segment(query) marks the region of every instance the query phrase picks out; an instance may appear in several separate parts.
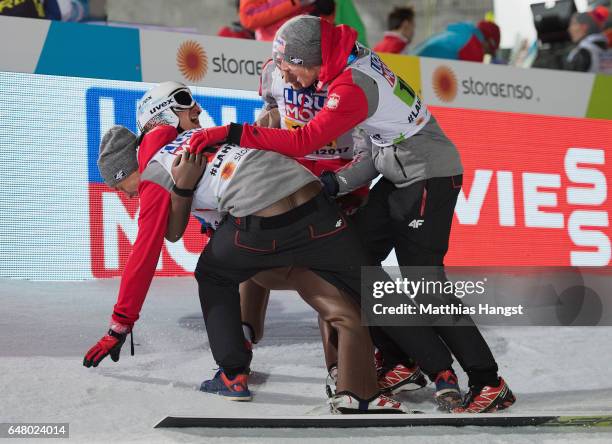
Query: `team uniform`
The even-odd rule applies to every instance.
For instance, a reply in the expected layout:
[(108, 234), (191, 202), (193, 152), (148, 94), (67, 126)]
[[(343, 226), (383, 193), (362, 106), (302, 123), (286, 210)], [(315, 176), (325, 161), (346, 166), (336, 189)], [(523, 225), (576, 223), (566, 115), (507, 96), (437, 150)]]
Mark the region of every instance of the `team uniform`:
[[(277, 154), (225, 144), (209, 150), (207, 166), (193, 193), (191, 211), (194, 216), (219, 231), (204, 251), (250, 250), (250, 233), (258, 229), (271, 233), (261, 226), (249, 226), (259, 221), (283, 225), (283, 220), (288, 216), (287, 227), (306, 218), (312, 223), (327, 225), (338, 223), (335, 206), (322, 196), (307, 203), (311, 211), (304, 211), (303, 205), (290, 214), (267, 218), (249, 216), (309, 185), (321, 186), (315, 176), (291, 159)], [(159, 126), (144, 135), (138, 154), (140, 177), (139, 193), (141, 204), (138, 236), (122, 277), (121, 289), (113, 313), (113, 321), (131, 325), (136, 321), (155, 271), (168, 221), (170, 193), (174, 185), (172, 168), (177, 156), (188, 146), (195, 130), (185, 132), (177, 137), (177, 130), (170, 126)], [(378, 395), (375, 368), (367, 349), (372, 347), (367, 328), (361, 326), (358, 306), (346, 296), (321, 278), (313, 279), (310, 272), (298, 270), (289, 276), (305, 301), (338, 331), (339, 343), (351, 351), (342, 356), (339, 363), (338, 396), (332, 400), (340, 411), (357, 398), (364, 401), (355, 409), (400, 412), (402, 404)], [(200, 297), (212, 352), (221, 369), (213, 379), (203, 383), (202, 390), (223, 395), (232, 400), (251, 400), (245, 377), (224, 372), (236, 366), (247, 369), (252, 353), (244, 347), (240, 324), (238, 299), (224, 299), (228, 295), (201, 288)], [(335, 260), (333, 250), (342, 251), (341, 245), (350, 234), (336, 235), (336, 227), (322, 246), (322, 253), (331, 261)], [(201, 287), (206, 287), (210, 277), (208, 272), (201, 276), (202, 268), (199, 264), (197, 272)], [(232, 228), (238, 220), (246, 224), (240, 233)], [(309, 241), (305, 251), (316, 249), (320, 244)], [(265, 270), (267, 261), (257, 257), (258, 266)], [(235, 238), (220, 240), (226, 233), (235, 231)], [(321, 216), (317, 211), (326, 212), (327, 216)], [(366, 400), (363, 393), (370, 394)]]
[[(386, 66), (376, 54), (356, 43), (354, 31), (343, 27), (334, 27), (320, 21), (322, 66), (320, 70), (318, 88), (327, 87), (328, 97), (323, 109), (306, 125), (293, 131), (286, 131), (242, 125), (231, 124), (228, 130), (228, 141), (246, 146), (279, 152), (288, 156), (303, 157), (355, 127), (359, 128), (369, 136), (370, 149), (364, 151), (345, 168), (335, 174), (335, 193), (344, 194), (382, 174), (383, 178), (371, 189), (368, 204), (356, 215), (360, 234), (370, 255), (369, 264), (378, 264), (395, 247), (399, 265), (425, 265), (442, 266), (447, 249), (455, 203), (462, 184), (463, 169), (457, 149), (445, 135), (423, 101), (407, 83)], [(424, 371), (434, 380), (452, 369), (451, 350), (468, 374), (475, 397), (485, 388), (496, 393), (488, 408), (505, 408), (515, 401), (502, 379), (497, 378), (497, 365), (486, 343), (475, 326), (467, 327), (418, 328), (404, 329), (399, 327), (379, 328), (380, 335), (373, 335), (375, 344), (384, 343), (383, 351), (391, 350), (394, 342), (397, 350), (414, 357)], [(282, 27), (275, 43), (277, 52), (285, 52)], [(390, 353), (384, 361), (399, 359), (398, 353)], [(456, 376), (452, 382), (446, 376), (439, 386), (447, 382), (456, 387)], [(421, 222), (410, 225), (415, 218)], [(471, 398), (465, 405), (473, 405)]]
[[(146, 135), (138, 151), (138, 160), (141, 177), (139, 188), (140, 209), (138, 223), (139, 228), (138, 235), (123, 273), (117, 302), (114, 308), (113, 319), (118, 322), (132, 324), (137, 321), (157, 265), (166, 230), (169, 210), (169, 193), (174, 183), (170, 171), (177, 152), (188, 142), (193, 131), (184, 133), (175, 140), (177, 130), (165, 125)], [(226, 144), (211, 159), (206, 172), (194, 194), (192, 207), (193, 215), (206, 225), (216, 229), (225, 213), (230, 211), (239, 216), (250, 214), (270, 205), (282, 197), (317, 179), (303, 168), (295, 168), (293, 160), (274, 155), (274, 179), (285, 184), (282, 190), (274, 186), (265, 186), (272, 181), (260, 180), (266, 168), (270, 168), (270, 156), (262, 156), (255, 151)], [(249, 157), (249, 165), (243, 174), (241, 170), (245, 157)], [(248, 187), (250, 193), (245, 197), (244, 187)]]
[[(280, 117), (279, 126), (284, 129), (294, 129), (301, 128), (313, 119), (315, 115), (323, 109), (327, 94), (325, 87), (318, 91), (313, 87), (297, 90), (284, 80), (282, 75), (273, 63), (269, 62), (263, 67), (259, 92), (265, 104), (263, 113), (276, 109)], [(368, 152), (370, 148), (364, 135), (357, 131), (349, 130), (324, 146), (296, 160), (318, 176), (325, 171), (336, 171), (352, 163), (355, 153), (358, 157), (362, 151)], [(266, 305), (269, 291), (262, 294), (261, 289), (253, 288), (248, 282), (241, 286), (241, 300), (243, 321), (250, 329), (250, 336), (257, 341), (262, 337)], [(404, 377), (400, 381), (388, 379), (382, 369), (382, 364), (378, 367), (380, 371), (379, 387), (383, 390), (395, 393), (401, 390), (420, 388), (426, 384), (420, 371), (410, 359), (402, 359), (407, 365), (394, 362), (399, 367), (394, 371), (401, 371)], [(333, 340), (335, 334), (328, 325), (320, 320), (319, 324), (321, 328), (327, 367), (332, 373), (337, 359), (336, 345)], [(345, 199), (346, 202), (360, 202), (369, 190), (367, 185), (350, 192), (357, 199)], [(353, 205), (342, 206), (348, 213), (357, 210)]]

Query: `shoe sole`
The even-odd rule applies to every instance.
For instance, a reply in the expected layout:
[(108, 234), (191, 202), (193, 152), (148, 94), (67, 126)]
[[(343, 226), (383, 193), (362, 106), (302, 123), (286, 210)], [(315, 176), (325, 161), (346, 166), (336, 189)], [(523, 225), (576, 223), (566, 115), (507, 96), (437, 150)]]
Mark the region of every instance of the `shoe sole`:
[(233, 401), (243, 402), (247, 402), (252, 400), (252, 395), (244, 396), (237, 396), (227, 395), (217, 391), (218, 392), (212, 391), (207, 391), (199, 390), (204, 393), (209, 394), (216, 395), (228, 400)]
[(450, 389), (446, 391), (437, 392), (434, 398), (438, 406), (438, 409), (445, 412), (450, 412), (455, 408), (460, 407), (463, 401), (461, 393), (455, 390)]
[(252, 400), (252, 396), (244, 397), (235, 397), (231, 396), (221, 395), (225, 399), (232, 401), (244, 402), (248, 402)]

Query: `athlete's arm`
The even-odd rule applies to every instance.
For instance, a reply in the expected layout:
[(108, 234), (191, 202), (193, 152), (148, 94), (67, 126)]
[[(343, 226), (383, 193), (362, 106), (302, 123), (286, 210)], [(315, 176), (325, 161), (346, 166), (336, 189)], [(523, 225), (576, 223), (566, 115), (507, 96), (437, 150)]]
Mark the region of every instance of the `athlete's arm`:
[(270, 58), (262, 68), (262, 72), (260, 77), (259, 88), (258, 94), (261, 96), (264, 102), (264, 111), (272, 108), (277, 108), (278, 106), (277, 102), (272, 92), (272, 88), (274, 79), (273, 75), (276, 68), (274, 64)]
[(187, 151), (183, 151), (175, 160), (171, 170), (175, 185), (171, 193), (171, 201), (168, 219), (167, 229), (165, 237), (171, 242), (175, 242), (182, 237), (189, 221), (193, 194), (196, 186), (203, 174), (206, 166), (206, 157), (201, 154), (191, 154)]
[(167, 230), (165, 236), (167, 240), (173, 243), (179, 240), (183, 235), (189, 221), (190, 213), (192, 202), (192, 196), (180, 196), (172, 192), (170, 202), (170, 207), (168, 219)]
[(142, 181), (139, 187), (140, 208), (138, 220), (138, 234), (131, 253), (127, 261), (121, 280), (117, 303), (115, 304), (112, 317), (113, 321), (123, 324), (133, 325), (137, 320), (155, 272), (167, 227), (168, 215), (170, 204), (170, 195), (164, 188), (154, 182)]
[(322, 110), (316, 114), (314, 118), (303, 127), (291, 130), (256, 127), (248, 124), (238, 125), (234, 124), (230, 126), (228, 138), (229, 142), (246, 147), (275, 151), (290, 157), (302, 157), (328, 144), (366, 119), (368, 115), (368, 102), (365, 94), (359, 86), (347, 82), (339, 85), (329, 90), (327, 102)]
[(280, 127), (280, 116), (278, 108), (278, 104), (272, 90), (274, 81), (274, 76), (275, 66), (270, 59), (264, 64), (260, 78), (259, 93), (264, 102), (264, 106), (257, 117), (254, 125), (266, 127)]
[(364, 132), (360, 130), (356, 130), (353, 135), (354, 145), (353, 154), (353, 160), (345, 166), (336, 171), (336, 175), (338, 183), (338, 195), (343, 195), (370, 183), (375, 178), (380, 174), (375, 167), (372, 155), (372, 143), (368, 135)]

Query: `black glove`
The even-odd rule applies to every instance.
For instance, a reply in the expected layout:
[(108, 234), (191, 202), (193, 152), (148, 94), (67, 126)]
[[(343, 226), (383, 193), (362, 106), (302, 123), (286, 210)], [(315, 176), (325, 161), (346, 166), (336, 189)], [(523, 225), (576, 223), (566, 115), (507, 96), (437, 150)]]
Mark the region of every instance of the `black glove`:
[(321, 182), (322, 182), (325, 193), (331, 197), (336, 197), (339, 191), (339, 185), (337, 177), (335, 173), (331, 171), (323, 171), (319, 177)]

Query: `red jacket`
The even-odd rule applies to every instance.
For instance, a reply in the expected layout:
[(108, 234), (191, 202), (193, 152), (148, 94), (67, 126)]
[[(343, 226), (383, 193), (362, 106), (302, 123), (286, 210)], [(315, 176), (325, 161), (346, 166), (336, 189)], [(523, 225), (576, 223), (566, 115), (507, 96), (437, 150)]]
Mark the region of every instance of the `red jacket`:
[(393, 53), (397, 54), (402, 53), (408, 44), (408, 40), (397, 32), (391, 31), (387, 31), (384, 35), (383, 39), (376, 44), (373, 49), (376, 52), (389, 53)]
[[(155, 182), (141, 181), (138, 188), (140, 207), (138, 219), (138, 230), (137, 237), (122, 275), (117, 302), (114, 307), (112, 320), (124, 324), (133, 325), (138, 318), (157, 266), (167, 228), (167, 223), (170, 206), (170, 193)], [(178, 134), (176, 129), (170, 126), (160, 126), (149, 133), (144, 137), (138, 151), (139, 172), (142, 173), (150, 160), (159, 150), (163, 146), (175, 139)]]
[[(349, 57), (357, 39), (357, 31), (345, 25), (334, 26), (323, 20), (321, 24), (322, 65), (319, 77), (319, 89), (328, 84), (328, 98), (325, 106), (307, 125), (294, 130), (264, 128), (246, 124), (242, 126), (240, 140), (230, 140), (243, 146), (275, 151), (291, 157), (301, 157), (329, 143), (346, 132), (352, 129), (367, 118), (368, 104), (364, 91), (353, 82), (351, 72), (345, 69)], [(333, 106), (328, 108), (329, 98), (333, 98)]]
[(239, 16), (241, 24), (246, 28), (255, 31), (255, 38), (258, 40), (269, 41), (273, 40), (277, 30), (281, 27), (284, 22), (295, 16), (302, 14), (306, 14), (315, 8), (311, 6), (302, 7), (300, 1), (290, 0), (240, 0)]

